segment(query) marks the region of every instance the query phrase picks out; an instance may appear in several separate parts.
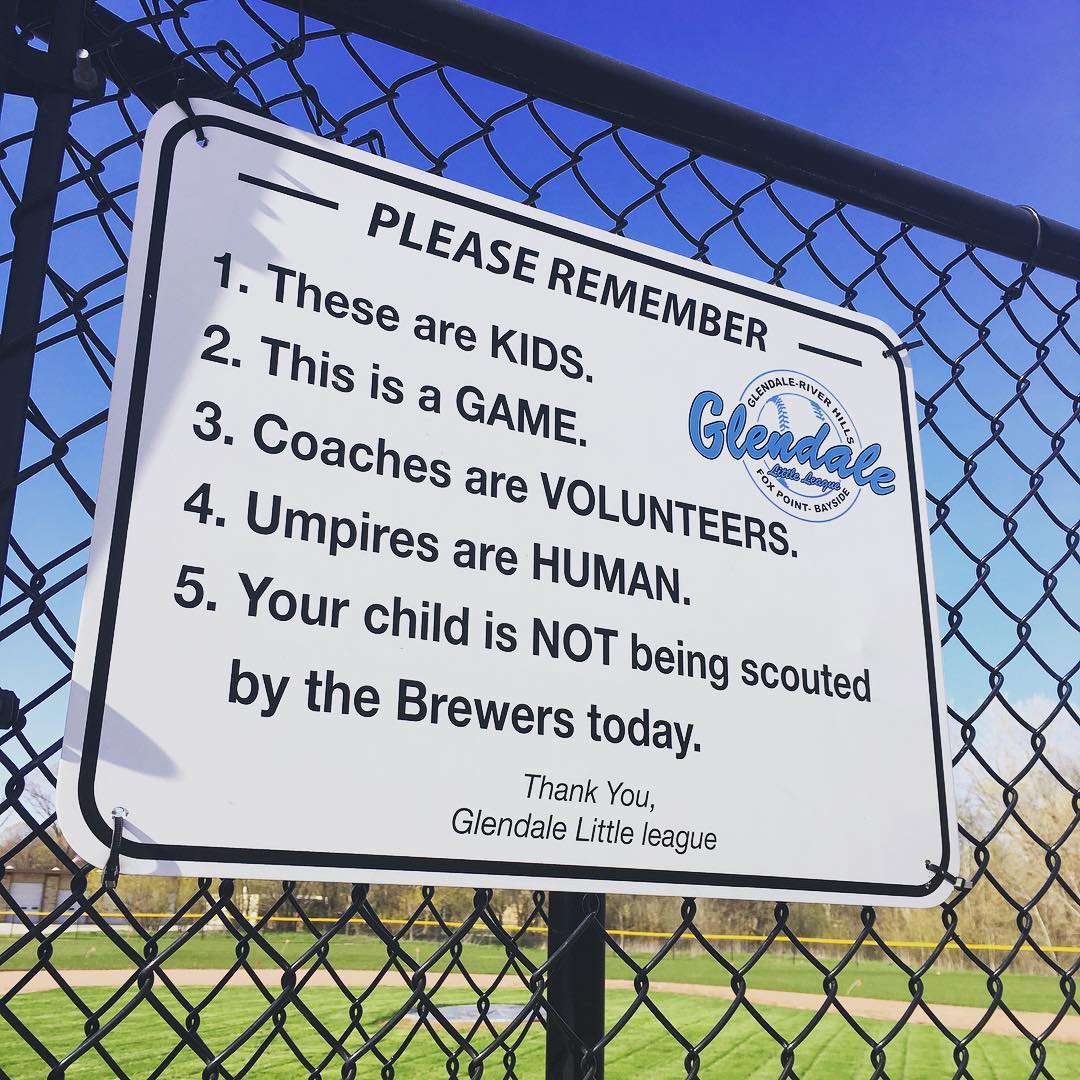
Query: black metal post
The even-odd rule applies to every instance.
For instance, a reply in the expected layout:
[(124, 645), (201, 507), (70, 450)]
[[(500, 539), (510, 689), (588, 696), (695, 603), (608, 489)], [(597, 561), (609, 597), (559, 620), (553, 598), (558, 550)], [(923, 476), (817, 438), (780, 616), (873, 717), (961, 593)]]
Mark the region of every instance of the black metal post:
[[(4, 579), (26, 418), (57, 196), (74, 95), (72, 87), (44, 87), (35, 96), (37, 111), (20, 204), (13, 218), (13, 243), (11, 263), (0, 338), (0, 593)], [(73, 70), (81, 40), (85, 0), (61, 0), (57, 3), (47, 52), (58, 68)]]
[(604, 895), (553, 892), (548, 894), (548, 953), (549, 959), (581, 929), (579, 934), (553, 966), (548, 983), (548, 1018), (546, 1060), (546, 1080), (603, 1080), (603, 1049), (596, 1049), (605, 1034), (605, 946), (604, 937), (605, 899)]

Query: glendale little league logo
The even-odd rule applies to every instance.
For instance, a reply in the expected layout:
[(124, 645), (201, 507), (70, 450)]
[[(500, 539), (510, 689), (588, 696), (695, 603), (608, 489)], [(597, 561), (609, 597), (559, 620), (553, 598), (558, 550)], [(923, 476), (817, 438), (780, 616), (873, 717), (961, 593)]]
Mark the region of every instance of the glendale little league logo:
[[(858, 433), (843, 406), (830, 391), (806, 375), (789, 371), (769, 373), (745, 388), (741, 396), (747, 405), (749, 418), (771, 430), (794, 433), (795, 437), (816, 431), (828, 424), (826, 445), (850, 446), (853, 456), (863, 449)], [(844, 479), (794, 460), (791, 464), (773, 463), (769, 469), (763, 463), (743, 459), (747, 472), (767, 497), (783, 510), (804, 520), (827, 521), (840, 516), (854, 504), (861, 490), (852, 477)]]
[(725, 449), (733, 460), (741, 459), (748, 475), (768, 500), (785, 513), (805, 521), (822, 522), (838, 519), (854, 505), (865, 486), (875, 495), (889, 495), (895, 490), (895, 470), (877, 464), (881, 455), (880, 442), (864, 446), (852, 418), (834, 393), (812, 376), (793, 370), (774, 370), (757, 375), (741, 392), (738, 402), (725, 419), (723, 398), (714, 391), (700, 391), (691, 405), (689, 420), (690, 440), (697, 452), (708, 459), (718, 459)]

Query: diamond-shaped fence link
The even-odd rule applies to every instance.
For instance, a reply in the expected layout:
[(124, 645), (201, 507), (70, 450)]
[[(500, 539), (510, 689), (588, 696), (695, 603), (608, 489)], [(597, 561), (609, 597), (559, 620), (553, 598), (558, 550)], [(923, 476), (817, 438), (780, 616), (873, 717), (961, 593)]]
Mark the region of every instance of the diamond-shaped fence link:
[[(0, 269), (11, 279), (0, 384), (11, 405), (9, 376), (20, 356), (34, 358), (20, 465), (0, 497), (17, 496), (0, 606), (3, 697), (0, 716), (0, 1077), (542, 1076), (546, 1030), (561, 1032), (578, 1076), (613, 1076), (968, 1077), (1080, 1075), (1076, 974), (1080, 961), (1080, 738), (1072, 690), (1079, 660), (1078, 294), (1074, 278), (1040, 268), (1040, 216), (1031, 212), (1031, 253), (1025, 262), (763, 175), (679, 145), (677, 116), (666, 140), (557, 104), (558, 86), (526, 92), (405, 50), (395, 35), (369, 36), (314, 18), (311, 5), (230, 0), (113, 0), (108, 4), (22, 4), (22, 46), (11, 40), (0, 162), (5, 219)], [(547, 955), (548, 900), (541, 894), (262, 882), (122, 879), (113, 889), (73, 855), (56, 828), (53, 795), (111, 379), (143, 132), (153, 109), (174, 97), (179, 93), (224, 98), (317, 134), (701, 260), (881, 317), (919, 347), (914, 359), (962, 835), (970, 889), (933, 912), (610, 897), (602, 930), (609, 982), (603, 1040), (582, 1042), (549, 999), (550, 980), (603, 910), (584, 908), (578, 929)], [(71, 53), (40, 51), (66, 34), (90, 54), (74, 67), (75, 91), (58, 185), (34, 179), (34, 128), (72, 92)], [(42, 304), (10, 308), (28, 263), (11, 242), (55, 198)]]

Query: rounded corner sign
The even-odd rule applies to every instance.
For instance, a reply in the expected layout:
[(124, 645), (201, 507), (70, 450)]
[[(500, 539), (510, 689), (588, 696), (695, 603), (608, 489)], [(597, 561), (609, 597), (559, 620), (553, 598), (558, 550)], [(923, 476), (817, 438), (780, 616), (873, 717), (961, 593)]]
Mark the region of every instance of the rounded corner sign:
[(110, 848), (113, 807), (126, 808), (119, 853), (124, 871), (455, 884), (914, 905), (939, 902), (958, 861), (913, 391), (897, 340), (874, 320), (482, 193), (210, 102), (194, 102), (205, 146), (176, 105), (159, 111), (147, 134), (116, 374), (60, 776), (60, 824), (78, 852), (100, 866)]

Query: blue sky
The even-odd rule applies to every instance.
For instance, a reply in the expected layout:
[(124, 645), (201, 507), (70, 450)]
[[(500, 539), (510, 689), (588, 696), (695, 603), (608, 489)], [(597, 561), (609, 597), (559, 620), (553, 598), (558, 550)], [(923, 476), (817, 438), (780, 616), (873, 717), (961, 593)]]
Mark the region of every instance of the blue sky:
[(549, 0), (478, 0), (477, 6), (802, 127), (1008, 201), (1033, 205), (1042, 213), (1075, 224), (1080, 217), (1080, 4), (1073, 0), (1008, 3), (998, 0), (907, 0), (901, 3), (868, 3), (855, 0), (756, 0), (680, 0), (676, 2)]
[[(1066, 221), (1080, 223), (1080, 1), (1050, 0), (1030, 5), (914, 0), (901, 4), (680, 2), (676, 3), (486, 0), (480, 6), (803, 127)], [(107, 406), (107, 390), (76, 343), (68, 340), (43, 351), (35, 369), (34, 400), (60, 432)], [(39, 565), (86, 534), (89, 519), (51, 469), (20, 490), (16, 535)], [(62, 195), (63, 213), (90, 215), (56, 236), (52, 261), (78, 288), (118, 265), (95, 220), (96, 199), (78, 184)], [(337, 115), (376, 94), (333, 38), (312, 45), (297, 65)], [(404, 86), (397, 105), (421, 135), (439, 150), (475, 129), (432, 76)], [(0, 681), (28, 700), (62, 673), (62, 666), (27, 627), (4, 644)], [(565, 160), (522, 110), (497, 124), (495, 141), (509, 162), (534, 180)], [(250, 58), (268, 50), (262, 34), (234, 4), (193, 6), (184, 28), (196, 43), (236, 40)], [(965, 603), (963, 630), (979, 653), (1001, 658), (1017, 643), (1015, 623), (983, 588)], [(649, 188), (607, 139), (588, 147), (582, 171), (620, 209)], [(988, 587), (1015, 612), (1024, 612), (1042, 593), (1041, 572), (1008, 546), (993, 557)], [(977, 556), (989, 553), (1002, 536), (1002, 523), (977, 500), (969, 485), (952, 497), (949, 524)], [(963, 455), (973, 453), (988, 437), (988, 423), (955, 386), (938, 401), (938, 420)], [(521, 196), (479, 142), (449, 156), (445, 176), (520, 200)], [(981, 348), (969, 359), (964, 389), (992, 415), (1015, 395), (1015, 381)], [(965, 712), (987, 695), (987, 675), (956, 639), (944, 651), (948, 696)], [(981, 455), (978, 479), (998, 506), (1012, 506), (1026, 496), (1028, 473), (996, 448)], [(1076, 635), (1046, 603), (1032, 619), (1033, 642), (1059, 675), (1076, 661)], [(1005, 692), (1013, 701), (1034, 701), (1035, 720), (1052, 708), (1055, 680), (1022, 654), (1008, 666)], [(1018, 516), (1018, 538), (1045, 569), (1065, 554), (1063, 531), (1031, 503)], [(607, 228), (611, 224), (568, 172), (542, 188), (541, 208)], [(972, 560), (940, 529), (933, 542), (939, 592), (952, 603), (974, 583)], [(702, 230), (724, 212), (684, 168), (665, 192), (684, 220)], [(974, 331), (937, 295), (925, 327), (949, 359), (964, 353), (977, 340)], [(775, 258), (790, 250), (800, 239), (760, 195), (743, 219)], [(764, 280), (769, 272), (730, 223), (714, 236), (710, 256), (717, 264)], [(651, 199), (632, 212), (626, 234), (658, 246), (693, 254)], [(1018, 405), (1006, 412), (1009, 443), (1029, 469), (1049, 455), (1049, 438)], [(424, 169), (429, 164), (384, 108), (358, 116), (350, 137), (378, 126), (391, 156)], [(73, 131), (92, 154), (127, 134), (114, 105), (80, 112)], [(931, 433), (923, 434), (928, 489), (945, 492), (962, 479), (963, 461)], [(968, 264), (950, 286), (965, 310), (983, 318), (998, 306), (1001, 294)], [(851, 278), (867, 265), (867, 257), (833, 221), (823, 230), (822, 250), (831, 268)], [(805, 252), (792, 261), (784, 285), (836, 303), (844, 298)], [(96, 489), (102, 429), (75, 439), (65, 461), (92, 495)], [(1068, 422), (1069, 397), (1040, 375), (1027, 393), (1034, 410), (1053, 430)], [(910, 314), (872, 277), (861, 285), (857, 306), (903, 330)], [(938, 279), (899, 248), (890, 252), (888, 266), (915, 300)], [(1059, 465), (1048, 466), (1042, 496), (1062, 515), (1076, 515), (1076, 484)], [(1033, 349), (999, 316), (989, 342), (1019, 371), (1033, 363)], [(949, 365), (928, 346), (915, 353), (916, 383), (927, 394), (948, 380)], [(106, 156), (103, 180), (113, 190), (133, 182), (139, 155), (134, 146)], [(521, 96), (457, 75), (454, 81), (481, 113)], [(417, 66), (416, 59), (367, 42), (364, 57), (387, 79)], [(544, 112), (571, 145), (604, 126), (561, 109)], [(628, 135), (628, 142), (655, 173), (685, 154)], [(1074, 556), (1060, 573), (1055, 595), (1075, 612), (1080, 603), (1080, 566)], [(711, 162), (706, 171), (728, 197), (741, 195), (756, 178)], [(819, 197), (784, 188), (785, 202), (807, 222), (831, 204)], [(1044, 335), (1053, 316), (1029, 295), (1015, 305), (1023, 322)], [(77, 583), (52, 601), (69, 633), (75, 632), (81, 588)], [(26, 102), (9, 98), (2, 117), (5, 138), (25, 128), (33, 112)], [(1051, 362), (1075, 394), (1076, 357), (1057, 340)], [(260, 83), (278, 93), (296, 88), (279, 62), (259, 70)], [(60, 732), (63, 701), (38, 711), (41, 743)], [(896, 229), (895, 223), (853, 214), (860, 228), (879, 244)], [(1043, 274), (1039, 283), (1060, 306), (1075, 292), (1073, 283)], [(961, 249), (923, 233), (918, 241), (934, 260), (945, 261)], [(118, 307), (93, 317), (107, 347), (115, 343)], [(286, 38), (295, 32), (296, 17), (258, 2)], [(310, 126), (295, 101), (274, 111), (283, 122)], [(46, 441), (34, 434), (27, 440), (26, 463), (46, 452)], [(110, 9), (139, 18), (136, 0), (107, 0)], [(117, 294), (117, 282), (90, 291), (90, 307)], [(5, 167), (16, 178), (25, 145), (12, 146)], [(1016, 262), (989, 259), (993, 271), (1013, 280)], [(84, 552), (52, 571), (50, 583), (70, 572)], [(129, 237), (121, 223), (109, 216), (122, 247)], [(141, 125), (146, 112), (132, 99), (127, 106)]]

